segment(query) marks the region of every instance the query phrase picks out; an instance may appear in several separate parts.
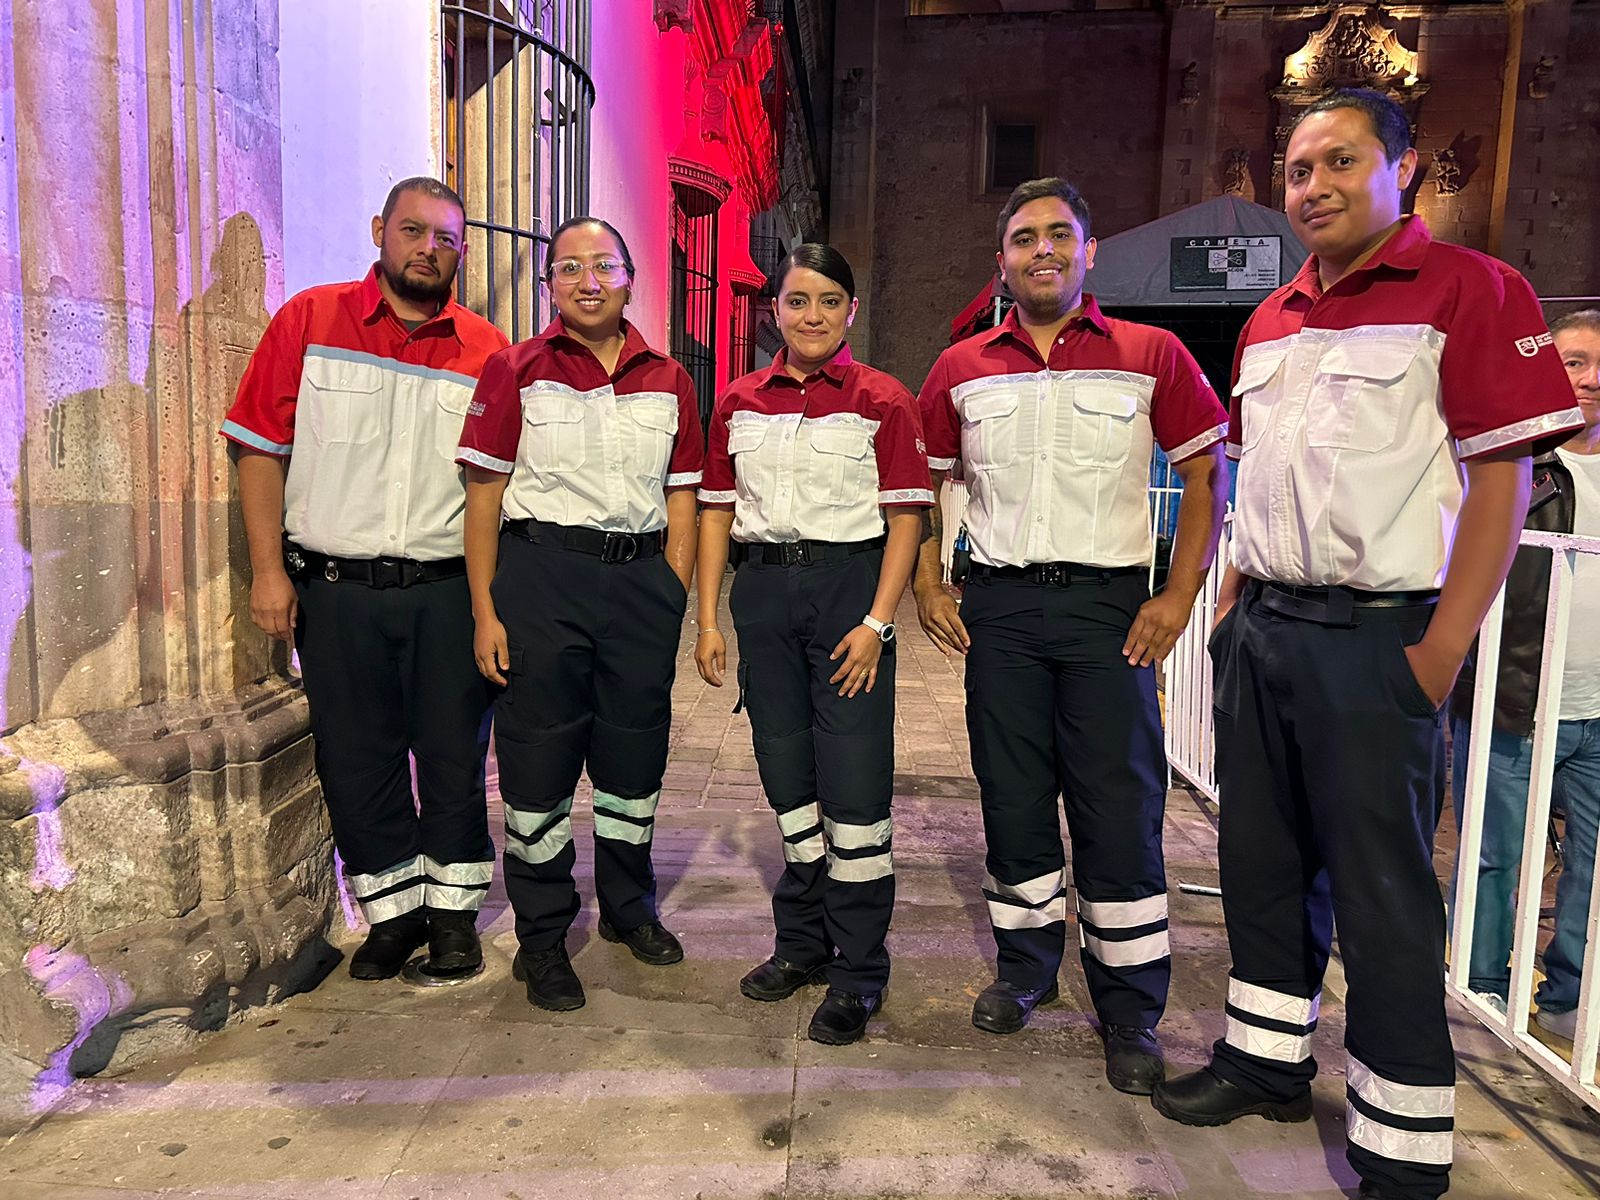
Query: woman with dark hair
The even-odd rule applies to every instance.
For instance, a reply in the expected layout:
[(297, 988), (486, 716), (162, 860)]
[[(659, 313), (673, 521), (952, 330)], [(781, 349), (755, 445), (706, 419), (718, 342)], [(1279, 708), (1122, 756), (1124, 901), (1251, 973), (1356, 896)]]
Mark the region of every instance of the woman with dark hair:
[(780, 1001), (824, 974), (829, 987), (808, 1028), (813, 1041), (843, 1045), (859, 1039), (880, 1003), (890, 964), (884, 942), (894, 901), (890, 808), (893, 768), (894, 613), (918, 552), (923, 510), (934, 502), (918, 413), (912, 394), (891, 377), (853, 360), (845, 336), (857, 309), (852, 271), (843, 256), (830, 246), (808, 243), (793, 250), (777, 269), (775, 313), (785, 344), (773, 365), (736, 379), (718, 400), (712, 420), (701, 503), (699, 634), (694, 658), (702, 679), (721, 687), (726, 665), (726, 640), (716, 625), (718, 588), (734, 539), (739, 566), (729, 601), (740, 646), (740, 704), (748, 704), (758, 769), (782, 837), (785, 867), (773, 895), (775, 953), (741, 979), (742, 994), (761, 1001)]
[(578, 217), (559, 226), (551, 240), (545, 278), (559, 315), (543, 332), (490, 358), (477, 385), (457, 457), (467, 470), (466, 563), (476, 627), (474, 651), (481, 674), (499, 686), (494, 725), (505, 821), (505, 876), (520, 948), (513, 968), (534, 1006), (561, 1011), (582, 1007), (586, 997), (565, 949), (565, 934), (581, 906), (572, 878), (571, 808), (578, 777), (586, 766), (594, 787), (595, 883), (601, 937), (625, 943), (637, 959), (657, 966), (681, 961), (683, 948), (659, 921), (651, 856), (653, 821), (666, 761), (675, 659), (696, 550), (695, 486), (701, 481), (703, 443), (695, 390), (684, 368), (646, 343), (623, 316), (635, 275), (622, 235), (598, 217)]

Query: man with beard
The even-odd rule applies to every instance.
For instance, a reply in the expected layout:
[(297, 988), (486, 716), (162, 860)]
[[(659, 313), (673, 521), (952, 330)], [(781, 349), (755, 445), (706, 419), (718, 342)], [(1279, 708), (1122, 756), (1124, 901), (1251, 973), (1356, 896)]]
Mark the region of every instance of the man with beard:
[[(484, 361), (508, 344), (496, 328), (450, 299), (456, 269), (465, 250), (461, 198), (436, 180), (419, 176), (396, 184), (371, 229), (380, 258), (363, 280), (308, 289), (287, 301), (263, 334), (220, 432), (233, 446), (252, 565), (250, 616), (265, 632), (298, 647), (315, 742), (315, 762), (339, 849), (371, 932), (349, 963), (351, 976), (369, 981), (395, 976), (419, 946), (428, 943), (427, 971), (443, 978), (473, 974), (483, 961), (474, 919), (492, 878), (493, 852), (487, 825), (484, 776), (489, 692), (473, 661), (473, 628), (463, 556), (464, 483), (454, 455), (476, 380)], [(411, 791), (413, 756), (420, 809)]]
[[(967, 520), (973, 563), (961, 610), (941, 585), (937, 518), (921, 552), (913, 587), (923, 628), (941, 651), (966, 656), (967, 718), (986, 831), (987, 873), (982, 885), (998, 950), (997, 976), (974, 1004), (973, 1025), (998, 1035), (1020, 1030), (1035, 1006), (1056, 998), (1067, 921), (1066, 878), (1056, 798), (1063, 797), (1071, 841), (1082, 963), (1104, 1037), (1107, 1079), (1125, 1093), (1148, 1094), (1165, 1071), (1154, 1030), (1164, 1010), (1171, 969), (1162, 840), (1166, 769), (1152, 664), (1166, 655), (1183, 629), (1214, 554), (1227, 484), (1222, 448), (1227, 415), (1188, 351), (1167, 331), (1106, 318), (1083, 288), (1095, 256), (1088, 205), (1069, 182), (1052, 178), (1024, 182), (1009, 197), (997, 224), (998, 263), (1017, 304), (999, 326), (945, 350), (923, 386), (920, 400), (935, 485), (960, 457), (971, 489)], [(1153, 550), (1147, 494), (1153, 443), (1160, 444), (1185, 484), (1168, 583), (1153, 599), (1145, 583)]]

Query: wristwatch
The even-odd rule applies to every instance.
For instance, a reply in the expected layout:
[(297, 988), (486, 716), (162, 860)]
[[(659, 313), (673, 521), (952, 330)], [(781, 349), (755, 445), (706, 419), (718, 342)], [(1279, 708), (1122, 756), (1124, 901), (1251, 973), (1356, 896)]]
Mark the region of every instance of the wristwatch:
[(895, 625), (891, 622), (887, 623), (879, 621), (869, 614), (863, 618), (861, 623), (869, 629), (876, 633), (882, 643), (888, 643), (895, 637)]

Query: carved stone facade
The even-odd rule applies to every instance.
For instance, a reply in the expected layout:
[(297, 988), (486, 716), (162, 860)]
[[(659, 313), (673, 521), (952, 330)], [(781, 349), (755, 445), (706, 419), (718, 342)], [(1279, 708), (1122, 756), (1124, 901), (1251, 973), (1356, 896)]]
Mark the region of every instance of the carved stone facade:
[(215, 429), (267, 319), (268, 278), (281, 271), (282, 209), (277, 73), (271, 0), (215, 0), (197, 48), (190, 25), (146, 26), (120, 6), (16, 5), (0, 143), (0, 261), (0, 390), (0, 461), (9, 513), (0, 530), (0, 611), (6, 619), (0, 785), (0, 1053), (32, 1064), (42, 1094), (79, 1072), (133, 1059), (222, 1023), (238, 1007), (270, 999), (305, 977), (319, 954), (336, 893), (327, 825), (313, 776), (304, 700), (287, 671), (286, 652), (255, 631), (247, 616), (247, 560), (227, 456)]

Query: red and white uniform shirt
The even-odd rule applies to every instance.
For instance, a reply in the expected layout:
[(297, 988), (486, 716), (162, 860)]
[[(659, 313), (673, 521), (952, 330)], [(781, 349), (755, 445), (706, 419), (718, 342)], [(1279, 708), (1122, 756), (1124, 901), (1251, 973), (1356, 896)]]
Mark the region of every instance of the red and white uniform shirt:
[(908, 390), (891, 376), (854, 360), (847, 344), (816, 373), (800, 381), (785, 370), (786, 349), (771, 366), (733, 380), (717, 403), (709, 433), (706, 472), (699, 498), (703, 505), (734, 508), (733, 538), (741, 542), (864, 541), (885, 533), (881, 505), (932, 506), (933, 494), (916, 404)]
[(935, 363), (919, 395), (932, 468), (947, 471), (960, 459), (970, 491), (966, 522), (975, 560), (995, 567), (1066, 561), (1104, 568), (1148, 564), (1153, 552), (1148, 493), (1153, 446), (1158, 442), (1171, 461), (1182, 462), (1224, 439), (1228, 416), (1198, 365), (1174, 335), (1162, 329), (1104, 317), (1093, 297), (1085, 295), (1083, 311), (1060, 331), (1045, 362), (1013, 309), (998, 326), (947, 348)]
[(508, 341), (493, 325), (453, 301), (414, 331), (408, 331), (384, 299), (374, 270), (362, 281), (311, 288), (290, 298), (271, 320), (249, 364), (219, 433), (243, 447), (288, 459), (284, 523), (289, 538), (304, 547), (330, 556), (434, 561), (462, 556), (465, 491), (454, 450), (480, 370)]
[(1583, 424), (1532, 288), (1514, 269), (1481, 253), (1433, 241), (1425, 222), (1412, 216), (1365, 265), (1323, 292), (1314, 255), (1294, 280), (1269, 296), (1246, 322), (1236, 359), (1229, 455), (1239, 462), (1231, 561), (1248, 575), (1301, 586), (1340, 585), (1375, 591), (1430, 589), (1440, 587), (1463, 493), (1461, 460), (1534, 442)]
[(650, 347), (631, 324), (622, 322), (626, 341), (610, 376), (592, 352), (566, 332), (559, 316), (539, 335), (511, 347), (486, 363), (461, 436), (457, 461), (511, 477), (501, 504), (505, 517), (619, 532), (646, 533), (662, 530), (667, 524), (665, 491), (699, 485), (705, 455), (695, 387), (682, 365)]

